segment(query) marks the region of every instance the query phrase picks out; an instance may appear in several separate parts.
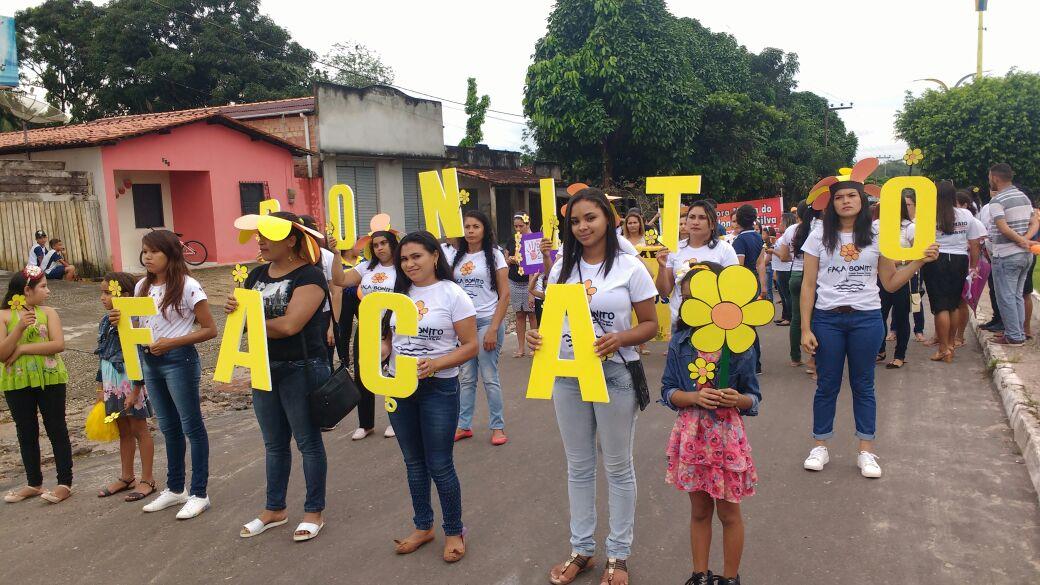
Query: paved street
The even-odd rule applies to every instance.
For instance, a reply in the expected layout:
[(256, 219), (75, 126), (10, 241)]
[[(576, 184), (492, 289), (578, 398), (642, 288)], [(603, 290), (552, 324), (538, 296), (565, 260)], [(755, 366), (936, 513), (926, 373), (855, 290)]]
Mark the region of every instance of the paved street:
[[(463, 562), (450, 567), (440, 560), (443, 538), (409, 557), (394, 556), (391, 540), (409, 533), (411, 512), (400, 454), (393, 440), (376, 437), (350, 442), (355, 416), (326, 438), (330, 467), (326, 529), (315, 542), (292, 544), (290, 531), (301, 515), (303, 484), (297, 461), (290, 490), (291, 524), (250, 540), (238, 539), (239, 526), (254, 517), (264, 503), (264, 457), (259, 433), (251, 411), (210, 416), (212, 509), (196, 520), (178, 523), (173, 513), (143, 514), (136, 505), (93, 497), (96, 487), (119, 472), (114, 454), (77, 459), (77, 496), (58, 507), (39, 501), (0, 506), (0, 525), (8, 543), (0, 552), (4, 583), (148, 583), (543, 584), (549, 567), (568, 555), (566, 479), (564, 458), (551, 403), (523, 399), (529, 361), (512, 359), (512, 342), (508, 343), (502, 361), (510, 445), (492, 448), (485, 430), (455, 449), (463, 489), (469, 551)], [(742, 571), (743, 583), (827, 585), (893, 582), (932, 585), (972, 582), (1015, 585), (1040, 581), (1040, 510), (972, 339), (952, 366), (928, 362), (926, 349), (913, 342), (907, 369), (879, 372), (879, 451), (885, 477), (868, 481), (857, 474), (849, 391), (842, 394), (830, 466), (822, 474), (803, 471), (800, 464), (808, 449), (813, 385), (802, 372), (786, 366), (786, 330), (771, 326), (763, 331), (764, 365), (762, 415), (747, 422), (761, 481), (758, 494), (744, 504), (747, 538)], [(640, 416), (635, 453), (639, 491), (635, 544), (631, 564), (633, 584), (683, 583), (690, 571), (688, 499), (663, 482), (665, 442), (674, 417), (671, 412), (655, 404)], [(656, 343), (647, 361), (650, 380), (660, 380), (662, 345)], [(606, 489), (601, 477), (599, 544), (606, 533)], [(721, 568), (721, 529), (717, 525), (711, 567)], [(480, 400), (475, 428), (486, 423), (485, 401)], [(599, 570), (577, 582), (598, 583)], [(5, 489), (23, 479), (17, 475), (6, 482)]]

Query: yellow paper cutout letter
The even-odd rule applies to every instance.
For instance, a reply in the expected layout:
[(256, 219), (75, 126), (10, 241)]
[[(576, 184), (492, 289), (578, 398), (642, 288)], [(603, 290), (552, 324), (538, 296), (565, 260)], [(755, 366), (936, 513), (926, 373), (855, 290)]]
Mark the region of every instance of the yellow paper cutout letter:
[(337, 242), (337, 250), (344, 250), (352, 248), (357, 241), (356, 217), (354, 193), (348, 185), (342, 184), (336, 184), (330, 189), (328, 197), (328, 222), (333, 228), (333, 232)]
[(381, 368), (381, 324), (383, 312), (388, 310), (394, 312), (396, 332), (404, 335), (413, 336), (418, 334), (418, 311), (413, 301), (403, 293), (371, 292), (363, 297), (358, 310), (359, 329), (358, 334), (360, 375), (365, 385), (372, 393), (394, 398), (405, 398), (413, 394), (417, 388), (417, 358), (409, 356), (396, 356), (395, 369), (395, 378), (383, 376)]
[(437, 238), (441, 238), (441, 223), (443, 223), (445, 236), (451, 238), (464, 236), (463, 225), (457, 173), (455, 167), (442, 170), (444, 182), (442, 183), (437, 171), (426, 171), (418, 174), (422, 199), (426, 229)]
[[(547, 288), (539, 332), (542, 336), (543, 345), (535, 352), (528, 384), (527, 398), (551, 399), (555, 377), (577, 377), (583, 402), (609, 402), (601, 360), (594, 352), (595, 335), (585, 287), (580, 284), (551, 284)], [(563, 320), (567, 318), (575, 357), (571, 359), (561, 359), (559, 355), (562, 339)]]
[(556, 230), (558, 223), (556, 208), (556, 195), (554, 178), (542, 178), (540, 181), (540, 207), (542, 218), (542, 226), (543, 238), (551, 238), (553, 241), (553, 249), (556, 249), (559, 238)]
[[(914, 260), (923, 258), (925, 250), (934, 243), (936, 238), (937, 190), (933, 181), (923, 176), (900, 176), (888, 180), (882, 188), (880, 196), (880, 226), (879, 243), (880, 253), (885, 257), (895, 261)], [(903, 248), (900, 241), (901, 205), (902, 191), (908, 188), (913, 189), (916, 194), (915, 237), (912, 248)]]
[(646, 178), (646, 194), (659, 194), (664, 196), (664, 204), (661, 219), (661, 230), (660, 243), (674, 252), (678, 250), (680, 198), (681, 194), (699, 194), (701, 187), (701, 175), (691, 176), (651, 177)]
[[(227, 317), (213, 377), (215, 382), (230, 383), (235, 365), (250, 369), (250, 386), (256, 390), (272, 391), (272, 384), (267, 344), (264, 309), (260, 292), (255, 290), (236, 288), (233, 293), (238, 303), (238, 308)], [(241, 337), (245, 331), (247, 338), (247, 352), (240, 351)]]
[(150, 297), (117, 297), (112, 299), (113, 307), (120, 312), (120, 318), (117, 327), (127, 377), (132, 380), (143, 380), (143, 374), (137, 349), (137, 345), (150, 345), (153, 341), (151, 328), (138, 328), (133, 326), (131, 318), (138, 317), (156, 315), (158, 311), (154, 300)]
[(266, 199), (259, 202), (259, 215), (268, 215), (272, 213), (280, 211), (280, 204), (278, 200), (274, 199)]

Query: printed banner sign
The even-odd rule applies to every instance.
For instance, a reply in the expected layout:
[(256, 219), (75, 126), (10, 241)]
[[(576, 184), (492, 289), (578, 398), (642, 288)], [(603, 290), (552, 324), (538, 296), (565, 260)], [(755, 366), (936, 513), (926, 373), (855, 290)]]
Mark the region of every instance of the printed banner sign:
[(720, 203), (716, 208), (719, 224), (728, 230), (735, 221), (735, 212), (742, 205), (748, 204), (756, 207), (759, 226), (780, 228), (783, 211), (783, 204), (781, 196), (773, 198), (729, 203)]

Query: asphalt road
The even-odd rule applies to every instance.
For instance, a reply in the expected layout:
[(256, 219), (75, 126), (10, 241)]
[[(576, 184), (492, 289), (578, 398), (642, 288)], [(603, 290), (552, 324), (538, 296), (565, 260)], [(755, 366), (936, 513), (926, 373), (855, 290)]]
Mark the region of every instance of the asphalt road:
[[(210, 417), (212, 509), (193, 521), (176, 522), (175, 510), (145, 515), (137, 505), (93, 497), (96, 488), (119, 471), (114, 454), (76, 460), (77, 495), (55, 507), (39, 500), (0, 506), (0, 569), (3, 583), (143, 583), (543, 584), (549, 567), (569, 554), (565, 462), (551, 403), (523, 399), (530, 360), (511, 359), (513, 340), (502, 358), (509, 445), (492, 448), (486, 431), (457, 446), (455, 454), (462, 485), (469, 552), (460, 564), (448, 566), (440, 560), (443, 537), (412, 556), (394, 556), (391, 540), (409, 534), (411, 513), (401, 456), (394, 440), (375, 437), (352, 443), (353, 418), (325, 438), (330, 460), (326, 529), (315, 541), (295, 545), (289, 537), (302, 512), (303, 484), (297, 458), (290, 490), (291, 524), (246, 541), (237, 536), (240, 525), (254, 517), (264, 503), (264, 455), (252, 412), (231, 412)], [(868, 481), (857, 473), (849, 391), (841, 396), (831, 463), (822, 474), (803, 471), (800, 464), (810, 446), (812, 382), (786, 364), (786, 329), (770, 327), (762, 331), (766, 357), (761, 416), (746, 421), (760, 477), (759, 493), (744, 503), (747, 538), (741, 575), (745, 584), (851, 585), (896, 582), (923, 585), (977, 582), (1014, 585), (1040, 582), (1040, 510), (973, 340), (952, 365), (928, 363), (926, 349), (914, 343), (905, 370), (878, 372), (879, 432), (878, 448), (885, 477)], [(635, 542), (630, 564), (633, 584), (684, 583), (691, 569), (687, 497), (664, 483), (664, 451), (674, 415), (656, 404), (640, 415), (635, 455), (639, 488)], [(655, 344), (646, 364), (650, 380), (660, 380), (662, 344)], [(599, 545), (606, 534), (606, 489), (601, 475)], [(711, 567), (721, 569), (721, 528), (717, 525)], [(475, 428), (486, 424), (486, 402), (480, 398)], [(599, 570), (577, 582), (598, 584)], [(156, 467), (164, 470), (161, 449)]]

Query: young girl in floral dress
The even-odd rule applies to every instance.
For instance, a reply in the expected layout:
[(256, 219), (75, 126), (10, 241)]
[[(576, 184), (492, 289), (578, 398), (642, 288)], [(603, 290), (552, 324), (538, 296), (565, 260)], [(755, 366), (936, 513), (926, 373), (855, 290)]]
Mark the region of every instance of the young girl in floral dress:
[[(694, 330), (680, 319), (669, 345), (662, 385), (662, 404), (679, 413), (670, 436), (667, 452), (668, 463), (666, 482), (689, 494), (692, 509), (691, 536), (693, 573), (686, 585), (740, 585), (738, 570), (743, 547), (744, 533), (740, 504), (743, 498), (753, 495), (758, 478), (741, 416), (756, 416), (761, 395), (756, 375), (753, 350), (731, 355), (729, 388), (714, 387), (720, 353), (701, 353), (689, 343)], [(723, 527), (724, 569), (721, 577), (714, 576), (708, 569), (713, 513), (717, 513)], [(707, 269), (718, 273), (723, 268), (713, 263), (702, 263), (693, 267), (680, 281), (683, 300), (691, 298), (690, 280), (696, 272)]]
[[(153, 475), (154, 441), (149, 428), (148, 419), (154, 415), (143, 384), (134, 385), (126, 375), (123, 355), (116, 326), (112, 324), (106, 311), (99, 324), (97, 355), (99, 359), (99, 366), (96, 378), (98, 401), (104, 403), (106, 415), (118, 415), (115, 421), (119, 430), (121, 473), (115, 480), (99, 490), (98, 497), (107, 497), (129, 489), (136, 488), (123, 499), (128, 502), (140, 501), (157, 491)], [(112, 297), (132, 296), (137, 278), (125, 272), (110, 272), (102, 278), (100, 301), (107, 312), (113, 309)], [(138, 449), (141, 457), (141, 476), (138, 481), (134, 474), (134, 456)]]

